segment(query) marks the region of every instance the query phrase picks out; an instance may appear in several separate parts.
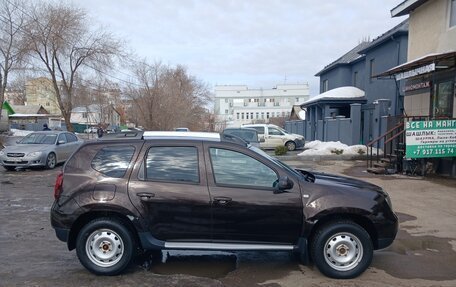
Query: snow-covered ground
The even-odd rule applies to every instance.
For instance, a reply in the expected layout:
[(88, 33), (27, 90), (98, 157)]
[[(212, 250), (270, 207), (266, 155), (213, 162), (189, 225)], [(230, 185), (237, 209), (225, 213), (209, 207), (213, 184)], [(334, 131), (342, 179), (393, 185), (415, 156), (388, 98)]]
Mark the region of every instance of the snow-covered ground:
[(33, 132), (34, 131), (25, 130), (11, 129), (10, 131), (12, 134), (12, 136), (22, 137), (27, 135)]
[(364, 155), (367, 153), (367, 149), (365, 145), (357, 145), (349, 146), (340, 142), (341, 141), (334, 142), (332, 141), (328, 142), (324, 142), (317, 140), (316, 141), (312, 141), (305, 144), (305, 150), (297, 155), (300, 156), (310, 156), (331, 155), (335, 155), (339, 154), (348, 155)]

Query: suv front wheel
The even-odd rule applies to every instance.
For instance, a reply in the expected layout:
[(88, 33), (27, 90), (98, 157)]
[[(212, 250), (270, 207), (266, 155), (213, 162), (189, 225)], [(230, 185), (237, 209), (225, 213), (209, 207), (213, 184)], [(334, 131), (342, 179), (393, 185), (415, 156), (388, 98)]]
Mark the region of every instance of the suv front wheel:
[(372, 261), (373, 253), (373, 245), (369, 234), (359, 225), (351, 221), (335, 221), (325, 225), (317, 231), (312, 241), (311, 250), (312, 259), (319, 270), (325, 275), (333, 278), (344, 279), (353, 278), (359, 275), (366, 270)]
[(133, 258), (135, 247), (135, 241), (130, 231), (120, 220), (112, 218), (99, 218), (88, 222), (80, 231), (77, 238), (76, 247), (77, 255), (82, 265), (94, 274), (101, 275), (117, 275), (127, 268)]

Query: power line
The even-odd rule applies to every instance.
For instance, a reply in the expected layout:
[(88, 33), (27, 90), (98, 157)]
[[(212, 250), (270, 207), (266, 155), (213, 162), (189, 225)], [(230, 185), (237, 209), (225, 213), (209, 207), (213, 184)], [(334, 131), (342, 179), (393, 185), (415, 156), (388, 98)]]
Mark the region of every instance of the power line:
[[(83, 65), (92, 69), (101, 74), (119, 81), (123, 82), (127, 84), (134, 85), (138, 87), (144, 87), (143, 85), (131, 82), (117, 77), (109, 74), (95, 67), (89, 65), (85, 63), (83, 63)], [(4, 0), (16, 8), (26, 15), (32, 20), (38, 24), (36, 25), (40, 25), (40, 22), (33, 17), (27, 12), (17, 5), (9, 0)], [(27, 33), (28, 32), (23, 29), (23, 27), (18, 26), (15, 22), (9, 19), (7, 19), (2, 15), (0, 15), (1, 18), (4, 18), (2, 21), (6, 24), (12, 23), (11, 24), (16, 26), (15, 28), (19, 30), (23, 33)], [(65, 42), (65, 38), (64, 40), (61, 35), (57, 34), (53, 31), (50, 31), (51, 33), (59, 38)], [(123, 74), (129, 77), (133, 77), (133, 76), (125, 73), (118, 70), (114, 70), (117, 72), (121, 74)], [(36, 56), (31, 56), (34, 58), (41, 62), (42, 62), (42, 59), (37, 58)]]

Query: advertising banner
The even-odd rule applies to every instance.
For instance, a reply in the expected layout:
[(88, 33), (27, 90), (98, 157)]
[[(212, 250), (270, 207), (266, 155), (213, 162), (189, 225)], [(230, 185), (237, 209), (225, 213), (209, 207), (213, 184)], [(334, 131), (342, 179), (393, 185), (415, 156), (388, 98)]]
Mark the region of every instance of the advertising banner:
[(456, 120), (435, 120), (431, 121), (416, 121), (406, 122), (406, 158), (424, 158), (447, 157), (456, 157)]

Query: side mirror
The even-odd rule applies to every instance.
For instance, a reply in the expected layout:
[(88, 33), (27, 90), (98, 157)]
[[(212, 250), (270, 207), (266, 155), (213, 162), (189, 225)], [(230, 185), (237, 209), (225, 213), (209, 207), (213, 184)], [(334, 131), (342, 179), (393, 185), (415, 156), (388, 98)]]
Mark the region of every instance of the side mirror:
[(63, 140), (59, 140), (57, 143), (57, 145), (61, 145), (67, 143)]
[(259, 139), (260, 144), (261, 143), (265, 142), (265, 141), (264, 137), (263, 137)]
[(293, 188), (294, 184), (293, 181), (288, 178), (288, 176), (281, 176), (278, 181), (277, 186), (276, 184), (276, 189), (275, 193), (280, 193), (285, 191), (286, 190)]

